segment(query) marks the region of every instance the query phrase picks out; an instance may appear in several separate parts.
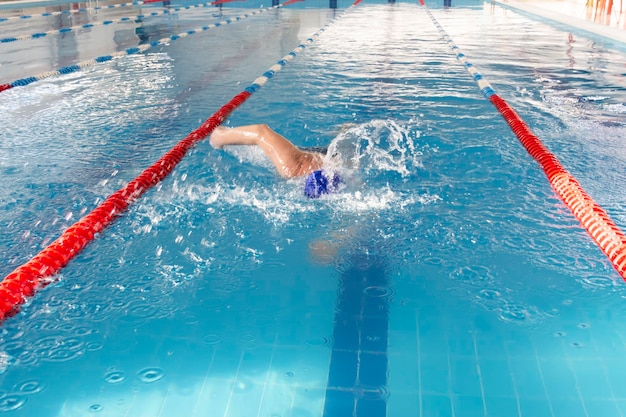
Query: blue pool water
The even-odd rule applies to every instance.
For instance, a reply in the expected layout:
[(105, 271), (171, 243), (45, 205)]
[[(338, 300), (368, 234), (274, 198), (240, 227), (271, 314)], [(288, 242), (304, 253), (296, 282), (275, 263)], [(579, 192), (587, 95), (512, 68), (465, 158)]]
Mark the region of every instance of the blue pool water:
[[(626, 284), (552, 191), (543, 174), (450, 51), (425, 12), (414, 3), (374, 4), (365, 2), (342, 16), (230, 117), (226, 124), (267, 123), (302, 147), (331, 145), (344, 158), (345, 189), (314, 202), (303, 197), (301, 180), (282, 181), (258, 151), (245, 148), (213, 150), (206, 140), (195, 147), (170, 176), (136, 202), (0, 329), (0, 413), (10, 416), (264, 417), (433, 416), (613, 417), (626, 415), (626, 324)], [(67, 228), (152, 163), (281, 58), (344, 10), (297, 6), (271, 11), (134, 55), (0, 93), (1, 244), (3, 276), (32, 257)], [(626, 122), (626, 48), (488, 3), (472, 2), (446, 9), (427, 1), (432, 13), (473, 63), (622, 229), (626, 228)], [(212, 15), (237, 16), (250, 11), (235, 3), (223, 8), (204, 8), (34, 40), (2, 44), (0, 83), (9, 82), (189, 30), (219, 19)], [(75, 16), (0, 23), (3, 37), (139, 13), (122, 8)]]

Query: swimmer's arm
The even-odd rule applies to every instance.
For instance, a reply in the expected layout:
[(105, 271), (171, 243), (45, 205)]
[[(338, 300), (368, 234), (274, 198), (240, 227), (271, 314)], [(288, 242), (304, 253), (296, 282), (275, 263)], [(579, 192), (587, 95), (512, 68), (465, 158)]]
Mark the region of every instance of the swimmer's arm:
[(230, 128), (219, 126), (211, 133), (210, 142), (214, 148), (219, 149), (229, 145), (255, 145), (261, 148), (266, 155), (272, 162), (281, 176), (285, 178), (290, 178), (309, 174), (309, 173), (321, 168), (323, 161), (323, 157), (316, 153), (306, 152), (299, 149), (287, 139), (273, 130), (268, 125), (262, 124)]
[(309, 243), (309, 251), (313, 261), (318, 264), (325, 265), (330, 265), (334, 263), (338, 260), (342, 253), (349, 249), (356, 240), (360, 226), (359, 224), (352, 224), (354, 225), (331, 232), (329, 237), (324, 239), (317, 239)]

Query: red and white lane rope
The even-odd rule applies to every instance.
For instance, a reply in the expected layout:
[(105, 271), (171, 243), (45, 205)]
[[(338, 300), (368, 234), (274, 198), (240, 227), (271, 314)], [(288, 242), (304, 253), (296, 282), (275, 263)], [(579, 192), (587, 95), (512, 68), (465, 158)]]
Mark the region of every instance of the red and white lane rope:
[(607, 214), (585, 191), (579, 183), (561, 164), (556, 156), (552, 154), (537, 136), (533, 134), (530, 128), (507, 102), (496, 94), (493, 88), (467, 59), (460, 49), (451, 39), (426, 6), (423, 0), (419, 0), (421, 5), (438, 29), (444, 40), (448, 43), (458, 59), (477, 82), (483, 94), (497, 109), (528, 152), (540, 165), (547, 177), (550, 184), (564, 203), (579, 221), (599, 247), (607, 256), (621, 277), (626, 281), (626, 236)]
[(20, 15), (5, 17), (0, 17), (0, 23), (13, 20), (25, 20), (40, 17), (44, 17), (55, 16), (65, 14), (72, 14), (81, 13), (89, 11), (95, 11), (109, 9), (119, 8), (124, 7), (137, 6), (145, 4), (150, 3), (149, 1), (141, 1), (137, 2), (129, 2), (104, 6), (98, 6), (91, 8), (80, 8), (58, 11), (50, 12), (46, 12), (41, 14), (31, 15)]
[[(145, 5), (158, 2), (163, 0), (145, 0), (147, 1), (129, 2), (104, 6), (97, 6), (90, 8), (80, 8), (57, 11), (49, 12), (33, 15), (19, 15), (4, 17), (0, 17), (0, 23), (15, 20), (26, 20), (39, 17), (47, 17), (61, 15), (65, 15), (81, 13), (92, 11), (96, 11), (119, 8)], [(217, 0), (207, 4), (212, 6), (239, 1), (246, 1), (244, 0)], [(175, 8), (180, 10), (193, 8), (197, 6), (182, 6)]]
[(22, 87), (47, 78), (75, 72), (99, 63), (106, 62), (119, 57), (136, 54), (144, 52), (153, 47), (161, 45), (165, 46), (176, 40), (195, 34), (225, 25), (230, 24), (261, 13), (286, 6), (300, 0), (289, 0), (287, 2), (267, 8), (263, 8), (255, 11), (231, 18), (227, 18), (221, 21), (193, 29), (174, 35), (134, 47), (128, 48), (109, 55), (100, 56), (96, 58), (79, 62), (79, 63), (67, 66), (51, 71), (19, 79), (9, 83), (0, 84), (0, 93), (7, 90), (17, 87)]
[[(63, 34), (88, 29), (99, 26), (105, 26), (116, 23), (132, 22), (136, 20), (163, 15), (177, 14), (179, 11), (205, 7), (214, 7), (218, 2), (213, 2), (181, 7), (174, 7), (170, 9), (166, 9), (138, 15), (130, 16), (125, 16), (118, 18), (92, 22), (80, 25), (51, 30), (43, 32), (39, 32), (28, 34), (21, 34), (4, 38), (0, 38), (0, 43), (7, 43), (30, 39), (36, 39), (52, 35)], [(213, 15), (213, 17), (221, 17), (218, 15)]]
[(35, 294), (37, 290), (51, 282), (51, 277), (59, 272), (69, 261), (92, 241), (97, 233), (102, 231), (134, 201), (172, 172), (175, 167), (196, 143), (206, 138), (214, 129), (225, 121), (231, 113), (257, 91), (272, 77), (324, 32), (328, 26), (335, 22), (356, 6), (362, 0), (357, 0), (354, 4), (332, 20), (301, 44), (282, 58), (259, 77), (250, 85), (231, 99), (200, 126), (177, 144), (157, 161), (124, 187), (113, 194), (91, 212), (64, 231), (62, 235), (45, 248), (33, 258), (6, 276), (0, 284), (0, 321), (18, 312), (20, 306)]

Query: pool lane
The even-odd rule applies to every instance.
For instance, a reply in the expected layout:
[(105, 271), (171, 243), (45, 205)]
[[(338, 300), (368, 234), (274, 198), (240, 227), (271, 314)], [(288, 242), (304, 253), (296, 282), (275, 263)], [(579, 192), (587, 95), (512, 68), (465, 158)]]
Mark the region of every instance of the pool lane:
[(383, 417), (387, 415), (387, 388), (388, 360), (387, 356), (389, 312), (388, 297), (390, 293), (388, 276), (383, 259), (366, 255), (355, 255), (341, 277), (335, 311), (333, 337), (333, 342), (323, 416), (328, 417), (356, 416), (361, 417)]

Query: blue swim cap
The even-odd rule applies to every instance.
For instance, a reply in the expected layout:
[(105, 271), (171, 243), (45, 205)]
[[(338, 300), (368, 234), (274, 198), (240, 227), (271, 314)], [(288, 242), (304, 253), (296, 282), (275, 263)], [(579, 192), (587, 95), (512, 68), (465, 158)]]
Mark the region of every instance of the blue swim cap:
[(307, 176), (305, 183), (304, 192), (305, 195), (310, 198), (318, 198), (323, 194), (335, 192), (341, 182), (341, 178), (337, 174), (333, 173), (332, 178), (326, 173), (321, 170), (316, 170)]

